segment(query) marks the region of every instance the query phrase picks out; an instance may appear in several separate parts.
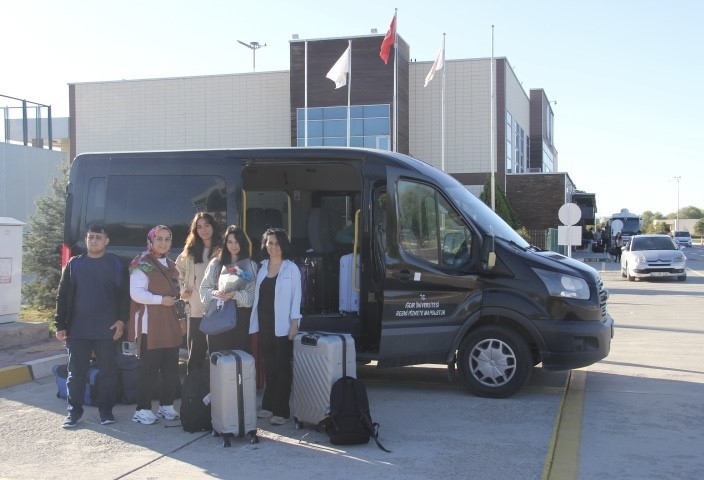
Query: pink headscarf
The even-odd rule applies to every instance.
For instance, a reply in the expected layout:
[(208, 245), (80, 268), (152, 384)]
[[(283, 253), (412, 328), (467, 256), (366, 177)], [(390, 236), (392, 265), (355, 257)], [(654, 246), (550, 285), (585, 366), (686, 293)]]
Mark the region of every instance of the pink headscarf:
[(158, 258), (162, 258), (166, 256), (170, 251), (168, 251), (163, 255), (155, 253), (153, 249), (153, 242), (156, 235), (159, 230), (165, 230), (169, 231), (169, 233), (173, 235), (169, 227), (162, 225), (157, 225), (150, 230), (147, 235), (147, 251), (153, 256)]
[(149, 230), (147, 237), (147, 250), (143, 252), (132, 260), (130, 263), (129, 268), (130, 273), (137, 267), (145, 272), (149, 272), (154, 268), (147, 258), (151, 255), (156, 258), (162, 258), (167, 256), (170, 250), (165, 253), (167, 254), (157, 254), (153, 249), (153, 242), (159, 230), (166, 230), (172, 234), (170, 228), (164, 225), (158, 225)]

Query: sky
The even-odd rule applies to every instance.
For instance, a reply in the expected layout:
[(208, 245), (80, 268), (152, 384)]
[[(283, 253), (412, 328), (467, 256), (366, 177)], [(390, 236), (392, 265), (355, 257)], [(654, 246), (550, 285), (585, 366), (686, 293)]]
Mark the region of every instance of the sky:
[(51, 105), (53, 117), (68, 116), (68, 83), (240, 73), (252, 72), (252, 51), (236, 41), (267, 44), (256, 52), (256, 71), (289, 71), (289, 41), (295, 33), (301, 40), (367, 35), (374, 28), (383, 35), (398, 7), (398, 33), (410, 44), (412, 60), (433, 62), (445, 32), (447, 60), (490, 57), (494, 24), (494, 56), (507, 58), (527, 94), (531, 88), (543, 88), (553, 104), (558, 171), (567, 172), (579, 190), (596, 194), (597, 217), (605, 217), (624, 208), (638, 214), (647, 210), (667, 214), (691, 205), (704, 210), (704, 147), (703, 31), (704, 3), (699, 0), (592, 0), (588, 1), (550, 0), (418, 1), (356, 0), (349, 2), (270, 0), (266, 2), (155, 0), (65, 0), (0, 0), (0, 33), (7, 48), (0, 64), (0, 94)]

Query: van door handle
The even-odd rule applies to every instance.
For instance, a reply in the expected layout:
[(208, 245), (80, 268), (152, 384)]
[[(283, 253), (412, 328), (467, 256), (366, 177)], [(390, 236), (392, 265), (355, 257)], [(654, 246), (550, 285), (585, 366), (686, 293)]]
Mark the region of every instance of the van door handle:
[(410, 281), (413, 277), (411, 272), (407, 270), (403, 270), (392, 275), (402, 281)]

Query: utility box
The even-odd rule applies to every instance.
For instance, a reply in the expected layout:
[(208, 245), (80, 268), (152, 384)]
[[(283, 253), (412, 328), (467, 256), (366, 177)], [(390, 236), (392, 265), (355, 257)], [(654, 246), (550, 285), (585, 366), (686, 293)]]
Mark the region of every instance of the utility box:
[(19, 320), (21, 304), (22, 258), (23, 229), (24, 223), (15, 219), (6, 217), (0, 217), (0, 324), (13, 322)]

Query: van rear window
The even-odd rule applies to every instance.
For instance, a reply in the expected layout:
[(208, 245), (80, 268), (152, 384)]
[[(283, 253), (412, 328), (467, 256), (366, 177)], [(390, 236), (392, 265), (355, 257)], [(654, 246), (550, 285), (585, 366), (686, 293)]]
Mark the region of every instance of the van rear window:
[(144, 246), (147, 231), (156, 224), (168, 225), (173, 231), (173, 247), (183, 247), (193, 215), (198, 212), (205, 211), (213, 214), (222, 232), (226, 224), (225, 180), (220, 176), (176, 175), (142, 176), (123, 175), (113, 175), (108, 177), (105, 207), (105, 224), (110, 234), (112, 244), (127, 246)]

